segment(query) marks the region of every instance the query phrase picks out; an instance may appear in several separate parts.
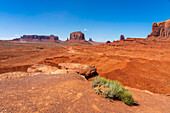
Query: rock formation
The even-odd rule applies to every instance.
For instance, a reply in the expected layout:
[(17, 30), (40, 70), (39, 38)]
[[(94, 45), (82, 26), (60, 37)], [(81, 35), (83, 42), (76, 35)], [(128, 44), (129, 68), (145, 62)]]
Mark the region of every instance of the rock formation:
[(39, 73), (54, 74), (64, 74), (69, 73), (82, 75), (86, 77), (87, 78), (88, 78), (98, 75), (97, 70), (95, 67), (95, 66), (90, 65), (86, 64), (70, 63), (61, 63), (57, 64), (57, 66), (52, 65), (54, 66), (52, 66), (44, 64), (35, 64), (27, 69), (27, 72), (30, 73)]
[(111, 43), (109, 40), (106, 42), (106, 44)]
[(150, 35), (147, 36), (149, 37), (153, 36), (156, 37), (160, 37), (158, 36), (163, 37), (168, 37), (166, 38), (170, 37), (170, 19), (168, 19), (168, 20), (164, 22), (154, 23), (153, 23), (152, 27), (152, 31)]
[(24, 35), (20, 38), (15, 39), (12, 41), (20, 41), (33, 42), (55, 42), (59, 40), (59, 37), (57, 36), (52, 35), (48, 36), (40, 35)]
[(120, 40), (125, 40), (125, 39), (124, 35), (121, 35), (120, 38)]
[(92, 38), (88, 38), (90, 39), (87, 41), (93, 42)]
[(78, 32), (74, 32), (70, 34), (70, 40), (85, 40), (84, 32), (83, 34), (81, 31), (76, 31)]

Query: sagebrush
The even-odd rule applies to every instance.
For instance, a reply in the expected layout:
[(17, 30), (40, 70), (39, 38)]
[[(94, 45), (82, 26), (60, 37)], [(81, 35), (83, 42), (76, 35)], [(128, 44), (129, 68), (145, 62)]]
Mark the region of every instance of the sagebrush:
[(95, 93), (100, 95), (106, 98), (108, 98), (114, 100), (122, 100), (125, 104), (130, 105), (130, 106), (134, 104), (134, 100), (132, 94), (128, 92), (127, 91), (122, 84), (117, 81), (107, 80), (103, 77), (97, 76), (99, 77), (95, 77), (93, 83), (92, 81), (91, 86), (95, 91)]

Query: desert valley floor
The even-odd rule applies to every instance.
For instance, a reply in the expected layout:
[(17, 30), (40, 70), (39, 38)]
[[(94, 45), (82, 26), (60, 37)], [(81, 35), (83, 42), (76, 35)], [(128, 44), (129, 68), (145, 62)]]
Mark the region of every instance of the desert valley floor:
[[(78, 112), (82, 111), (87, 112), (135, 112), (162, 112), (166, 113), (170, 112), (169, 108), (170, 102), (169, 94), (170, 96), (170, 42), (154, 42), (147, 44), (127, 45), (117, 46), (110, 44), (100, 44), (84, 45), (76, 44), (76, 45), (65, 43), (26, 43), (2, 41), (0, 43), (0, 112), (34, 112), (38, 111), (45, 112)], [(48, 74), (38, 74), (29, 76), (29, 74), (21, 75), (27, 72), (28, 67), (38, 63), (54, 66), (60, 63), (71, 63), (90, 64), (95, 66), (99, 75), (108, 79), (115, 80), (120, 82), (129, 89), (132, 93), (137, 104), (134, 106), (130, 107), (119, 101), (108, 102), (108, 100), (96, 95), (90, 87), (91, 78), (87, 80), (79, 75), (69, 74)], [(20, 73), (18, 75), (14, 73)]]

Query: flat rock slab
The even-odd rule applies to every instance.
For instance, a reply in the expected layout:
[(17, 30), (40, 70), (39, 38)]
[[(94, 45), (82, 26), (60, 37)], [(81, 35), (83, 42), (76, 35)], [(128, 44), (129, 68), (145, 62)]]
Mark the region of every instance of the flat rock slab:
[(28, 76), (20, 78), (1, 80), (0, 83), (0, 112), (11, 112), (15, 113), (22, 112), (55, 112), (53, 113), (62, 112), (69, 112), (73, 113), (77, 112), (86, 113), (100, 112), (104, 113), (104, 112), (108, 113), (115, 112), (123, 113), (142, 112), (152, 113), (153, 112), (169, 112), (170, 99), (162, 95), (151, 94), (137, 90), (131, 90), (133, 94), (135, 99), (139, 105), (130, 107), (126, 105), (120, 101), (116, 101), (110, 102), (106, 99), (94, 93), (94, 92), (90, 87), (90, 83), (82, 76), (75, 74), (42, 74), (34, 76)]
[(60, 63), (55, 65), (57, 65), (57, 68), (56, 66), (52, 66), (44, 64), (35, 64), (27, 69), (27, 72), (30, 73), (37, 73), (52, 74), (65, 74), (69, 73), (74, 74), (79, 74), (84, 76), (88, 78), (98, 75), (97, 70), (95, 67), (95, 66), (90, 65), (86, 64), (72, 63)]

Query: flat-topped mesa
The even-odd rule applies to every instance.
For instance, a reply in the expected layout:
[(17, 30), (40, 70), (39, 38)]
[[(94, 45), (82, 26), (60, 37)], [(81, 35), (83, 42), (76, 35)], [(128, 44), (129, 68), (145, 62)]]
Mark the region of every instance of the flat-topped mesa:
[(70, 40), (85, 40), (84, 32), (83, 34), (81, 31), (76, 31), (78, 32), (74, 32), (70, 34)]
[(149, 37), (153, 36), (156, 37), (160, 37), (158, 36), (163, 37), (170, 37), (170, 19), (166, 20), (168, 21), (156, 23), (154, 22), (152, 25), (152, 33), (151, 31), (150, 35), (147, 36)]
[(58, 36), (50, 35), (51, 36), (38, 35), (24, 35), (20, 38), (22, 39), (26, 39), (30, 40), (28, 39), (33, 40), (35, 39), (36, 41), (36, 39), (40, 41), (45, 40), (59, 40)]
[[(24, 35), (20, 38), (16, 40), (18, 41), (22, 41), (35, 42), (54, 42), (59, 40), (59, 37), (57, 36), (52, 35), (48, 36), (40, 35)], [(15, 40), (15, 39), (14, 38), (14, 40)]]

